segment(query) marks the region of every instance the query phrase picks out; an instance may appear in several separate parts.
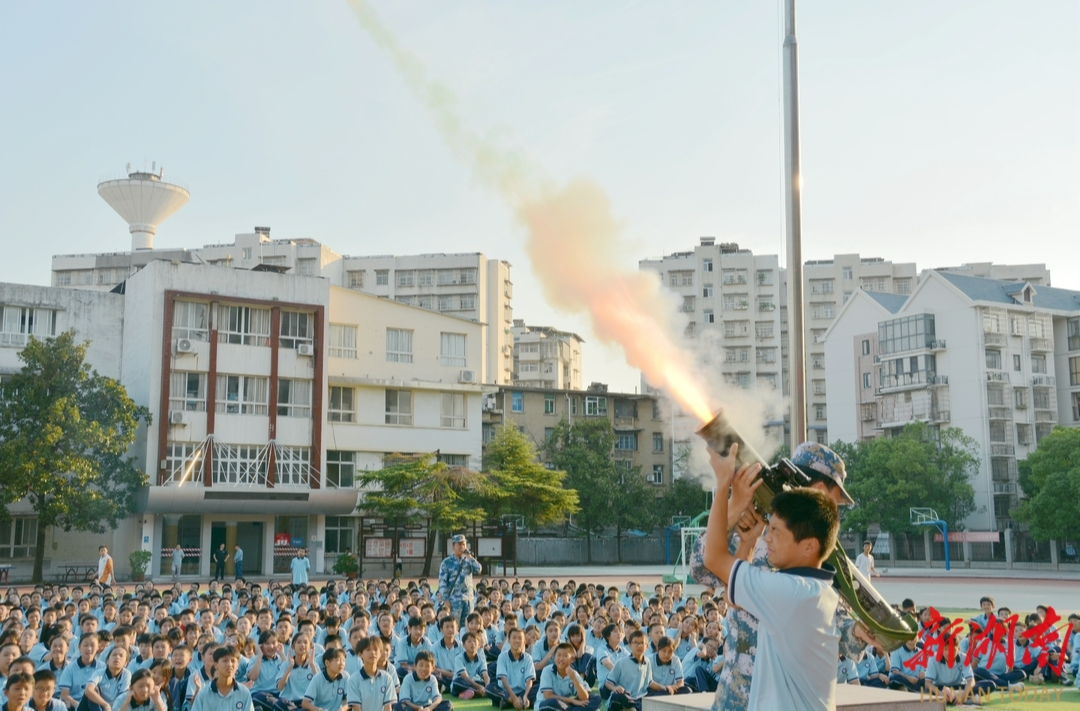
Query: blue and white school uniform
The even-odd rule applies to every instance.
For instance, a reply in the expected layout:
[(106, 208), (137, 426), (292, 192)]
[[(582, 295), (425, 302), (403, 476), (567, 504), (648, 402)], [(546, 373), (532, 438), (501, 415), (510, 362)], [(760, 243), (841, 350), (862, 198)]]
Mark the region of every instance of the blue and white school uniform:
[(213, 680), (198, 694), (192, 706), (191, 711), (254, 711), (251, 695), (248, 689), (235, 680), (228, 694), (221, 694), (217, 688), (217, 681)]
[[(538, 702), (536, 709), (541, 710), (564, 711), (564, 703), (555, 698), (548, 699), (544, 697), (544, 692), (549, 691), (557, 697), (570, 698), (577, 698), (577, 691), (569, 672), (565, 677), (560, 675), (554, 665), (549, 665), (544, 668), (541, 674), (538, 689)], [(590, 693), (587, 704), (582, 708), (586, 711), (595, 711), (601, 705), (602, 701), (599, 695)]]
[(76, 701), (81, 701), (84, 695), (86, 686), (91, 683), (98, 683), (105, 673), (106, 669), (103, 663), (95, 660), (88, 664), (84, 664), (80, 658), (67, 664), (57, 680), (57, 688), (61, 690), (67, 689), (71, 697)]
[(349, 676), (343, 672), (335, 679), (331, 679), (324, 670), (313, 677), (304, 693), (303, 698), (310, 701), (316, 708), (328, 711), (337, 711), (347, 703), (347, 687)]
[(381, 670), (376, 671), (374, 675), (369, 676), (362, 667), (358, 673), (350, 676), (347, 686), (347, 695), (349, 706), (360, 706), (363, 711), (384, 711), (386, 704), (392, 705), (398, 700), (395, 686), (396, 678), (388, 672)]
[[(515, 658), (508, 648), (499, 655), (496, 665), (495, 679), (487, 686), (488, 696), (505, 701), (509, 701), (509, 695), (506, 690), (507, 685), (517, 695), (521, 695), (529, 681), (534, 681), (536, 677), (533, 658), (527, 652), (523, 652)], [(529, 697), (534, 699), (538, 690), (533, 685)]]

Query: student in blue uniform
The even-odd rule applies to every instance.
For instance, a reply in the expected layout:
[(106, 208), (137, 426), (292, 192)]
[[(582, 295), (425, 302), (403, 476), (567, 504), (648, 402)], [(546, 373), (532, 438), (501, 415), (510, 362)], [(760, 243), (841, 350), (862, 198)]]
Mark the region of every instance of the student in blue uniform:
[(919, 654), (918, 643), (918, 638), (912, 638), (904, 643), (901, 647), (890, 653), (890, 664), (889, 687), (893, 689), (917, 692), (925, 687), (925, 668), (910, 668), (905, 664)]
[(580, 673), (573, 668), (573, 662), (575, 651), (573, 645), (564, 641), (555, 648), (554, 663), (545, 667), (541, 673), (539, 687), (539, 696), (542, 697), (537, 706), (537, 710), (567, 711), (571, 708), (581, 708), (587, 711), (596, 711), (603, 702), (598, 694), (591, 694)]
[(402, 680), (396, 711), (452, 711), (453, 706), (451, 701), (442, 698), (438, 682), (432, 675), (434, 667), (434, 656), (432, 652), (424, 650), (417, 653), (414, 663), (414, 670)]
[[(84, 699), (80, 707), (80, 711), (102, 711), (106, 706), (111, 709), (117, 707), (120, 701), (127, 695), (131, 681), (131, 672), (125, 669), (128, 657), (128, 649), (120, 647), (114, 647), (108, 656), (104, 673), (95, 681), (88, 683), (84, 693)], [(96, 694), (104, 703), (96, 702), (92, 699)]]
[(323, 670), (312, 678), (303, 697), (302, 704), (303, 711), (339, 711), (347, 705), (347, 685), (349, 677), (344, 673), (345, 655), (344, 651), (339, 648), (333, 648), (324, 653), (322, 659)]
[(34, 677), (24, 672), (8, 675), (3, 691), (7, 701), (0, 707), (1, 711), (24, 711), (33, 697), (34, 685)]
[(653, 696), (672, 695), (690, 693), (690, 688), (684, 683), (684, 675), (681, 661), (675, 653), (675, 643), (664, 635), (656, 643), (656, 651), (651, 655), (653, 681), (661, 688), (651, 689), (646, 695)]
[(400, 639), (394, 652), (394, 663), (396, 664), (399, 680), (403, 680), (406, 675), (412, 671), (416, 656), (421, 651), (433, 652), (432, 646), (425, 635), (426, 624), (422, 618), (418, 616), (409, 618), (408, 627), (408, 634)]
[(534, 703), (537, 691), (534, 685), (535, 679), (535, 671), (532, 658), (525, 650), (525, 631), (515, 627), (508, 634), (509, 649), (501, 653), (498, 659), (495, 678), (487, 689), (488, 695), (493, 699), (512, 706), (516, 709), (526, 708)]
[(64, 711), (67, 707), (55, 696), (56, 686), (56, 675), (48, 669), (40, 669), (34, 673), (34, 688), (32, 701), (27, 707), (29, 711)]
[(647, 637), (644, 631), (636, 630), (630, 634), (628, 639), (630, 650), (629, 656), (619, 660), (606, 678), (605, 684), (609, 691), (608, 706), (609, 711), (623, 711), (629, 709), (641, 711), (642, 700), (650, 689), (659, 690), (661, 686), (653, 681), (652, 664), (646, 655)]
[(130, 690), (119, 707), (117, 711), (164, 711), (168, 708), (162, 692), (154, 682), (152, 672), (148, 669), (141, 669), (132, 674), (132, 681)]
[(192, 707), (192, 711), (254, 711), (250, 693), (247, 688), (238, 682), (235, 678), (241, 656), (234, 647), (218, 647), (213, 653), (214, 680), (197, 694)]
[[(105, 665), (96, 659), (98, 648), (98, 637), (93, 633), (82, 635), (78, 645), (79, 655), (75, 661), (68, 664), (60, 675), (58, 683), (61, 694), (61, 699), (69, 709), (76, 709), (82, 700), (87, 686), (95, 683), (104, 675)], [(103, 700), (93, 691), (90, 701), (101, 704)]]
[(621, 626), (610, 622), (603, 629), (602, 636), (604, 641), (595, 651), (596, 673), (602, 699), (606, 700), (609, 695), (609, 691), (605, 684), (606, 678), (617, 662), (625, 657), (629, 656), (629, 652), (622, 646), (623, 634)]
[(365, 637), (357, 643), (356, 650), (362, 665), (359, 672), (350, 677), (347, 687), (347, 698), (351, 711), (390, 711), (397, 698), (395, 683), (396, 679), (388, 672), (378, 668), (380, 656), (383, 652), (384, 643), (380, 637)]
[(486, 657), (480, 651), (480, 634), (471, 631), (465, 633), (462, 642), (463, 649), (457, 657), (455, 664), (455, 673), (451, 686), (451, 693), (465, 700), (470, 699), (477, 695), (486, 697), (486, 687), (490, 682), (490, 677), (487, 671)]

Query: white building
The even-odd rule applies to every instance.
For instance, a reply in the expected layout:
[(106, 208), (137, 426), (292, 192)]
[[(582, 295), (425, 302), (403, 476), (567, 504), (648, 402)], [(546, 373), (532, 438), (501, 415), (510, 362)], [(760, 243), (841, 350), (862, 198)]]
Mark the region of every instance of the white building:
[(934, 427), (956, 426), (977, 443), (981, 466), (974, 485), (978, 510), (965, 522), (970, 529), (998, 530), (1012, 526), (1010, 511), (1018, 502), (1017, 461), (1026, 457), (1056, 424), (1080, 424), (1080, 293), (1051, 287), (969, 276), (949, 270), (926, 270), (912, 294), (906, 298), (857, 290), (824, 336), (830, 437), (846, 441), (886, 435), (913, 421), (929, 422)]
[[(62, 560), (93, 560), (97, 544), (109, 542), (122, 572), (131, 549), (159, 551), (178, 542), (190, 552), (185, 573), (209, 575), (209, 550), (238, 542), (246, 551), (245, 572), (252, 576), (284, 571), (296, 546), (310, 547), (316, 570), (323, 571), (326, 556), (355, 545), (356, 471), (380, 468), (384, 454), (438, 451), (447, 463), (478, 466), (481, 454), (481, 387), (475, 372), (482, 360), (482, 325), (475, 321), (421, 309), (330, 285), (327, 279), (154, 260), (127, 279), (120, 293), (0, 284), (3, 329), (0, 333), (0, 373), (18, 370), (17, 354), (28, 333), (46, 337), (68, 328), (93, 341), (87, 359), (102, 373), (119, 379), (135, 402), (150, 408), (154, 424), (139, 435), (135, 455), (151, 480), (140, 501), (138, 515), (112, 533), (112, 541), (51, 531), (45, 558), (63, 550)], [(10, 536), (24, 535), (36, 525), (24, 506)], [(20, 545), (15, 561), (20, 567), (33, 552)]]
[(564, 390), (582, 390), (582, 338), (576, 334), (544, 326), (527, 326), (522, 319), (516, 319), (511, 330), (513, 338), (513, 382), (514, 386)]

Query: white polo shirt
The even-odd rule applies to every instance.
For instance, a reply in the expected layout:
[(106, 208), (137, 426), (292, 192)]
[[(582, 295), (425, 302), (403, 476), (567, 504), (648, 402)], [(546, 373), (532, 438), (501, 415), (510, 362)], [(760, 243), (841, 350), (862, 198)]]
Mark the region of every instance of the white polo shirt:
[(777, 709), (826, 710), (835, 708), (835, 694), (839, 640), (835, 619), (839, 597), (832, 585), (833, 571), (819, 568), (795, 568), (774, 572), (737, 559), (730, 572), (728, 588), (729, 602), (746, 610), (759, 620), (757, 652), (747, 711), (773, 711)]

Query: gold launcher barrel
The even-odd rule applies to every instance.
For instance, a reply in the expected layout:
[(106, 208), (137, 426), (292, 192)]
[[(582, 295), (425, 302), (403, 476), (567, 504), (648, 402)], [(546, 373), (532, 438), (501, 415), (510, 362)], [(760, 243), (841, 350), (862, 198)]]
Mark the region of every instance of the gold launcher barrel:
[[(825, 562), (835, 570), (834, 586), (850, 610), (853, 617), (865, 625), (878, 640), (885, 651), (893, 651), (916, 636), (918, 628), (916, 620), (909, 615), (901, 616), (876, 590), (854, 565), (838, 543)], [(810, 478), (789, 460), (783, 459), (772, 467), (742, 437), (721, 412), (696, 432), (705, 440), (708, 446), (722, 456), (727, 456), (731, 445), (735, 443), (739, 445), (737, 456), (738, 465), (758, 463), (763, 467), (760, 476), (764, 483), (755, 491), (753, 504), (757, 512), (764, 516), (770, 512), (773, 497), (783, 490), (809, 486)]]

